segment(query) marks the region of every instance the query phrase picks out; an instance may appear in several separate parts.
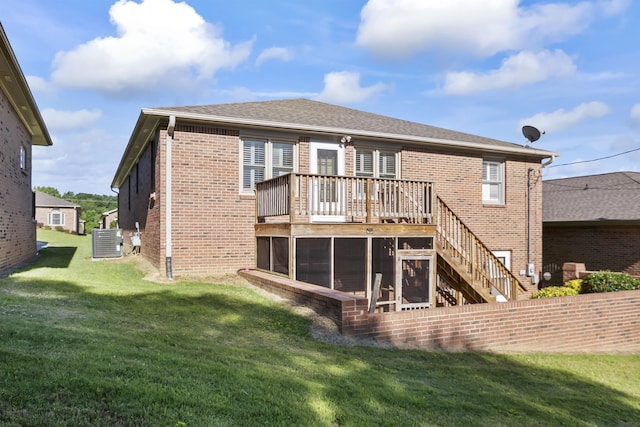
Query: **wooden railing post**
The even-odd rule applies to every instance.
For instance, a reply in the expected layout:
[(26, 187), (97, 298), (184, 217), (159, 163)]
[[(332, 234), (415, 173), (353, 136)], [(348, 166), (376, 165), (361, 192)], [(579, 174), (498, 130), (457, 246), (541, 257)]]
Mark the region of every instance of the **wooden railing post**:
[(373, 220), (373, 201), (372, 192), (373, 182), (370, 178), (365, 181), (366, 195), (365, 194), (366, 205), (366, 219), (367, 223), (371, 223)]
[(289, 221), (292, 225), (295, 222), (296, 218), (295, 205), (296, 207), (295, 199), (296, 201), (296, 186), (297, 176), (294, 172), (289, 175), (288, 183), (289, 187), (288, 189), (289, 197), (288, 203), (289, 202)]

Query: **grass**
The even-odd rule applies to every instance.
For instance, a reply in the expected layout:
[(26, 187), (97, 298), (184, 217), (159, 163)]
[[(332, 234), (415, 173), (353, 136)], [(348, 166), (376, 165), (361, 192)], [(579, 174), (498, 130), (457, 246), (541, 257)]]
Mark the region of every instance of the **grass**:
[(341, 347), (317, 341), (309, 334), (309, 320), (243, 286), (179, 280), (166, 284), (147, 281), (132, 259), (91, 261), (91, 237), (74, 236), (52, 231), (39, 231), (38, 238), (50, 243), (34, 263), (0, 280), (0, 426), (363, 426), (545, 426), (631, 426), (640, 424), (640, 355), (449, 354), (364, 347)]

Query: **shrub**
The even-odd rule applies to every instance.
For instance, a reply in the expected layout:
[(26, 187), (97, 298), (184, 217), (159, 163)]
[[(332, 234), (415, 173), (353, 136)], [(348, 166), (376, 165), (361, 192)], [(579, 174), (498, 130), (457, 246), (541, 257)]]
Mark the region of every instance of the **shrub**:
[(55, 226), (55, 230), (61, 232), (62, 232), (66, 231), (64, 227), (62, 226)]
[(582, 292), (582, 289), (583, 279), (574, 279), (568, 281), (563, 284), (564, 287), (567, 287), (576, 290), (578, 294)]
[(532, 294), (531, 298), (537, 299), (542, 298), (557, 297), (578, 295), (579, 292), (575, 289), (565, 286), (549, 286), (539, 290)]
[(625, 273), (618, 273), (607, 271), (600, 271), (587, 276), (583, 281), (581, 293), (593, 293), (610, 292), (640, 289), (640, 279), (635, 278)]

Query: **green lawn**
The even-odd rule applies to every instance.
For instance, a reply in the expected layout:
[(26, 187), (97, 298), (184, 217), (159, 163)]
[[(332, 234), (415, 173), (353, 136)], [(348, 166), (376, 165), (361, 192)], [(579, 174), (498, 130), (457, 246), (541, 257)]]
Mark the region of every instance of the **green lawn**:
[(365, 347), (339, 347), (314, 340), (309, 332), (309, 320), (243, 286), (176, 280), (170, 284), (147, 281), (129, 257), (122, 260), (91, 261), (91, 236), (74, 236), (52, 231), (39, 231), (38, 238), (50, 243), (35, 263), (0, 280), (0, 426), (315, 426), (503, 426), (640, 426), (640, 355), (521, 355), (447, 354)]

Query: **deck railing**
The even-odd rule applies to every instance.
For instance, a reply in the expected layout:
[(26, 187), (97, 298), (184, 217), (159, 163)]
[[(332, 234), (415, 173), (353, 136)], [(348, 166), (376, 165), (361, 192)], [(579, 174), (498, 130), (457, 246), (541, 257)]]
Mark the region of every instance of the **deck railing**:
[(269, 218), (288, 216), (287, 220), (291, 222), (308, 220), (339, 220), (353, 222), (378, 223), (387, 221), (420, 224), (431, 224), (433, 220), (433, 204), (434, 198), (433, 183), (422, 181), (302, 174), (288, 174), (256, 184), (256, 209), (258, 221), (262, 222)]

